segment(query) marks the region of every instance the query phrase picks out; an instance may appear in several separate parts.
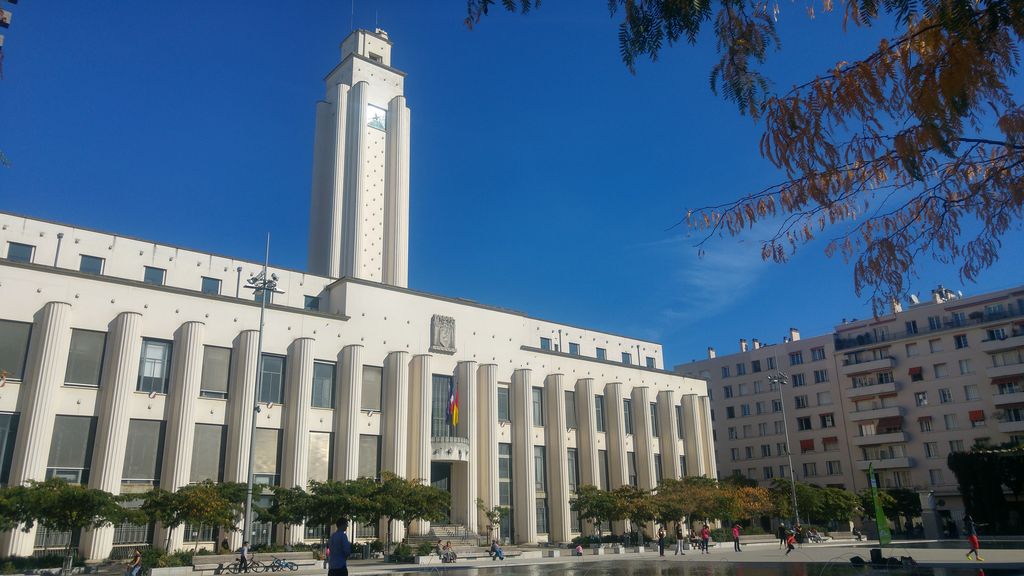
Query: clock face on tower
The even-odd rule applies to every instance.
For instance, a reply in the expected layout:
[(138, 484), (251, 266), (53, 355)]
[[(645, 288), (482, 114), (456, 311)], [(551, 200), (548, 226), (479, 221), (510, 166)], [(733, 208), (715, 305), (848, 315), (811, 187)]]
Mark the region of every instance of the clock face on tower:
[(367, 126), (383, 131), (386, 131), (386, 121), (387, 111), (379, 107), (372, 105), (367, 105)]

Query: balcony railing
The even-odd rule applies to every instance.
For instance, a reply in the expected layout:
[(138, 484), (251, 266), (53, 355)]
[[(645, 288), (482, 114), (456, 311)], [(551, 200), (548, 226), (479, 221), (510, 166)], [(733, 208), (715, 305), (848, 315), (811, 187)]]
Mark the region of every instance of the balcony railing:
[(870, 465), (876, 470), (902, 468), (912, 468), (914, 464), (913, 458), (905, 457), (899, 457), (865, 460), (857, 461), (856, 465), (859, 470), (868, 470)]
[(858, 362), (845, 362), (840, 368), (840, 373), (844, 376), (848, 376), (856, 374), (892, 369), (895, 365), (894, 357), (888, 356), (882, 358), (874, 359)]
[(852, 443), (856, 446), (865, 446), (900, 443), (907, 442), (908, 436), (906, 432), (901, 431), (854, 437)]
[(1012, 303), (1007, 303), (1005, 310), (986, 313), (982, 311), (973, 312), (962, 320), (951, 317), (944, 317), (940, 325), (933, 327), (922, 327), (917, 330), (883, 333), (865, 332), (861, 334), (835, 338), (835, 347), (836, 351), (902, 339), (924, 333), (932, 333), (955, 329), (1024, 316), (1024, 311)]
[(851, 421), (858, 422), (890, 417), (895, 417), (902, 416), (902, 408), (897, 406), (892, 407), (883, 407), (851, 412), (847, 414)]
[(468, 438), (455, 436), (435, 436), (431, 438), (431, 460), (437, 462), (469, 462), (469, 448), (470, 446)]
[(1024, 374), (1024, 362), (1020, 363), (1006, 365), (986, 368), (986, 376), (989, 378), (998, 378), (1017, 375)]
[(873, 384), (864, 386), (849, 388), (845, 390), (845, 394), (848, 399), (866, 398), (883, 394), (889, 394), (896, 393), (900, 386), (895, 382)]

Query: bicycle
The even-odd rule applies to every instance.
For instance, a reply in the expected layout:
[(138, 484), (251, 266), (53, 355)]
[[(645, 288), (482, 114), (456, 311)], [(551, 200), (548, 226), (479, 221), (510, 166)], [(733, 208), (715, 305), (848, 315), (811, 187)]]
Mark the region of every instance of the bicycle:
[(275, 572), (283, 570), (289, 570), (293, 571), (298, 569), (298, 565), (296, 563), (276, 557), (273, 557), (273, 562), (266, 565), (266, 570)]
[(230, 574), (251, 573), (259, 573), (267, 570), (267, 566), (261, 562), (251, 559), (245, 569), (242, 568), (240, 560), (237, 559), (222, 570)]

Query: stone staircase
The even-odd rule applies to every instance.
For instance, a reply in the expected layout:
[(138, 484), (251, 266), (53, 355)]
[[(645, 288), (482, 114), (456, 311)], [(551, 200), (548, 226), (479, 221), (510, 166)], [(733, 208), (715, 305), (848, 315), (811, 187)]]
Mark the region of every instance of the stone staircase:
[(407, 536), (406, 540), (408, 544), (414, 548), (424, 542), (435, 544), (439, 540), (445, 543), (451, 541), (453, 547), (458, 548), (474, 548), (480, 546), (484, 540), (480, 536), (460, 525), (452, 524), (448, 525), (432, 525), (427, 535), (415, 536)]

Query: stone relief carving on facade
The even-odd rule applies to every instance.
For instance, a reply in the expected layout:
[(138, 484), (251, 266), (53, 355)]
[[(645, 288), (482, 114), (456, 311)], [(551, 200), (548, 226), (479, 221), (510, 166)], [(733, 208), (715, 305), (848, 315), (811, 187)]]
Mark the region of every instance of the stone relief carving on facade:
[(430, 351), (439, 353), (452, 354), (456, 353), (455, 338), (455, 318), (436, 314), (432, 316), (431, 325), (431, 340)]

